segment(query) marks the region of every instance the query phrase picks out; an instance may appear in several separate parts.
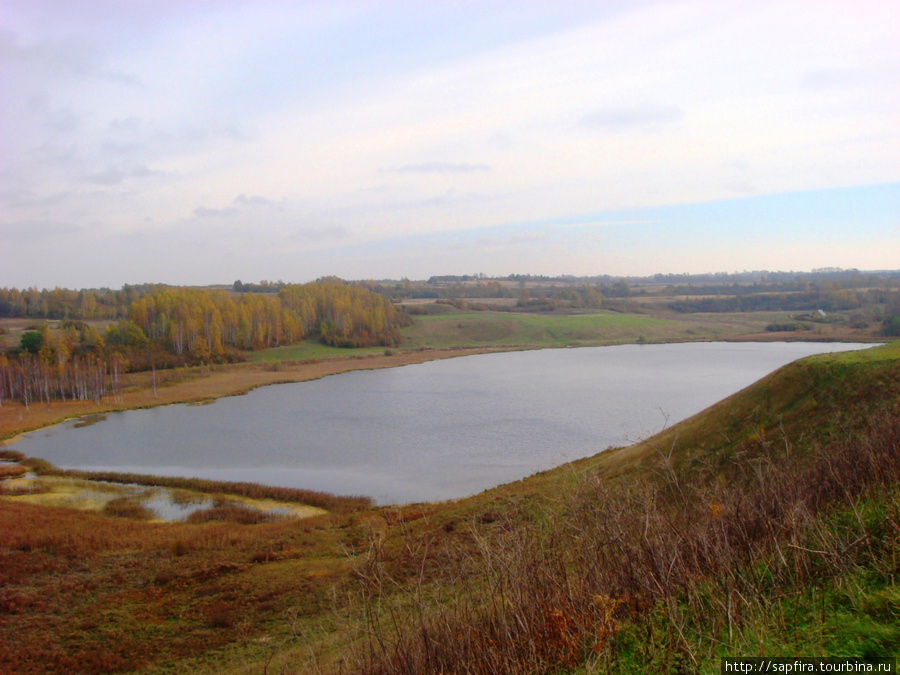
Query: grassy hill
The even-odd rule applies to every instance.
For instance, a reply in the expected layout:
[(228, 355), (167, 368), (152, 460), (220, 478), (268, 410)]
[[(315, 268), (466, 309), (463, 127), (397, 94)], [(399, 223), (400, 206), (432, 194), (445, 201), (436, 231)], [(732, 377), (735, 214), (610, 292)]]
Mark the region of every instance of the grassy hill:
[(895, 585), (900, 515), (900, 343), (862, 353), (818, 356), (788, 366), (716, 406), (638, 445), (609, 452), (489, 492), (432, 514), (428, 522), (409, 526), (401, 536), (376, 543), (357, 572), (365, 621), (359, 624), (353, 672), (378, 673), (434, 672), (719, 672), (719, 658), (728, 655), (896, 657), (900, 649), (900, 593)]
[(703, 412), (639, 444), (609, 451), (457, 502), (350, 510), (304, 520), (249, 524), (230, 522), (156, 524), (0, 501), (0, 672), (177, 672), (520, 673), (719, 672), (720, 656), (801, 655), (895, 656), (900, 654), (900, 592), (895, 585), (900, 521), (900, 342), (865, 351), (812, 357), (790, 365)]

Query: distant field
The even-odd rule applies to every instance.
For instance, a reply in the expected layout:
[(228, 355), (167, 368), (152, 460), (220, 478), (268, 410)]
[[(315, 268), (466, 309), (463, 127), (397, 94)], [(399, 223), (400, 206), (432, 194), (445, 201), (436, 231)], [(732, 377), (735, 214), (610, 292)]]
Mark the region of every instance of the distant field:
[[(829, 325), (817, 326), (812, 331), (799, 331), (788, 334), (766, 333), (765, 328), (770, 323), (789, 320), (787, 314), (774, 312), (730, 313), (653, 316), (646, 314), (627, 314), (604, 311), (578, 314), (493, 312), (487, 311), (451, 311), (433, 315), (415, 316), (413, 325), (403, 329), (401, 346), (388, 348), (397, 353), (422, 349), (442, 349), (458, 347), (526, 348), (554, 348), (647, 342), (651, 343), (729, 339), (741, 336), (764, 336), (769, 339), (871, 339), (871, 335), (863, 331), (853, 331)], [(293, 362), (377, 355), (384, 354), (384, 346), (350, 350), (326, 346), (313, 339), (298, 344), (247, 353), (249, 361), (262, 363)]]
[[(64, 333), (60, 327), (62, 322), (55, 319), (18, 318), (0, 318), (0, 350), (18, 347), (21, 341), (22, 333), (45, 324), (49, 325), (52, 333), (58, 339), (63, 337)], [(83, 322), (94, 326), (102, 336), (107, 326), (116, 321), (109, 319), (91, 319)]]
[(308, 339), (300, 343), (253, 352), (246, 352), (249, 361), (264, 363), (291, 362), (298, 362), (315, 359), (316, 360), (342, 358), (383, 354), (386, 348), (382, 347), (357, 348), (351, 349), (334, 347), (323, 344), (315, 339)]
[[(432, 315), (415, 316), (413, 325), (401, 330), (402, 340), (400, 346), (388, 348), (395, 353), (424, 349), (443, 349), (451, 347), (512, 348), (544, 348), (619, 344), (641, 342), (663, 342), (730, 339), (741, 337), (752, 339), (794, 339), (870, 340), (876, 337), (877, 323), (867, 329), (852, 329), (847, 322), (811, 324), (809, 329), (787, 333), (766, 333), (766, 325), (793, 322), (791, 315), (785, 312), (705, 313), (682, 314), (660, 309), (633, 313), (602, 311), (579, 313), (521, 313), (505, 311), (462, 311), (443, 306), (450, 311)], [(385, 346), (349, 349), (326, 346), (312, 338), (296, 344), (246, 353), (247, 361), (266, 364), (340, 359), (384, 355)], [(46, 323), (61, 339), (60, 320), (0, 319), (0, 350), (19, 346), (22, 333), (30, 327)], [(111, 320), (90, 320), (101, 335)], [(494, 304), (489, 298), (485, 304)]]
[[(460, 311), (435, 315), (415, 316), (413, 325), (402, 330), (402, 341), (399, 347), (390, 349), (397, 352), (422, 349), (441, 349), (453, 347), (499, 347), (540, 348), (629, 343), (641, 341), (656, 342), (676, 340), (693, 340), (720, 336), (728, 332), (705, 328), (699, 332), (695, 324), (637, 315), (604, 312), (577, 315), (543, 314), (520, 314), (504, 312), (468, 312)], [(385, 347), (378, 347), (350, 350), (325, 346), (313, 339), (301, 343), (247, 354), (250, 361), (265, 363), (364, 356), (384, 353)]]
[(656, 318), (644, 315), (599, 312), (587, 314), (530, 314), (475, 312), (460, 312), (417, 317), (414, 325), (403, 331), (403, 348), (471, 346), (520, 347), (540, 348), (645, 342), (675, 341), (719, 338), (742, 331), (689, 322)]

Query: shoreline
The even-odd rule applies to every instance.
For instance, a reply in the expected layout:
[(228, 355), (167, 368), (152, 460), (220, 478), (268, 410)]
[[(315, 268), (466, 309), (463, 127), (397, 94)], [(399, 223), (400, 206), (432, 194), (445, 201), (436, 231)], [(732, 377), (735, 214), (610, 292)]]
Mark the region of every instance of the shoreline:
[(311, 362), (280, 362), (276, 364), (251, 363), (192, 368), (185, 379), (159, 385), (155, 396), (152, 385), (131, 385), (117, 400), (106, 396), (99, 404), (94, 401), (54, 401), (50, 403), (34, 402), (27, 409), (20, 402), (4, 402), (0, 409), (0, 447), (11, 446), (24, 434), (86, 416), (180, 404), (202, 404), (226, 397), (242, 395), (262, 386), (309, 381), (347, 372), (391, 368), (471, 355), (523, 350), (528, 348), (490, 347), (461, 347), (457, 348), (431, 349), (387, 355), (352, 356)]
[[(99, 404), (94, 401), (54, 401), (50, 403), (33, 402), (27, 410), (20, 402), (4, 402), (0, 407), (0, 447), (10, 446), (24, 434), (58, 425), (73, 419), (129, 410), (146, 409), (168, 405), (209, 403), (221, 398), (246, 394), (259, 387), (316, 380), (333, 375), (360, 370), (372, 370), (397, 367), (473, 355), (547, 348), (525, 345), (492, 347), (488, 346), (429, 348), (389, 355), (356, 355), (312, 361), (264, 363), (260, 362), (194, 367), (181, 372), (183, 378), (158, 384), (156, 394), (146, 372), (131, 374), (131, 381), (118, 400), (108, 395)], [(806, 336), (788, 339), (767, 334), (748, 334), (720, 339), (725, 342), (845, 342), (845, 339), (812, 339)], [(613, 342), (579, 346), (613, 346), (621, 343)], [(156, 371), (164, 378), (176, 371)], [(704, 342), (720, 340), (699, 339), (686, 342)]]

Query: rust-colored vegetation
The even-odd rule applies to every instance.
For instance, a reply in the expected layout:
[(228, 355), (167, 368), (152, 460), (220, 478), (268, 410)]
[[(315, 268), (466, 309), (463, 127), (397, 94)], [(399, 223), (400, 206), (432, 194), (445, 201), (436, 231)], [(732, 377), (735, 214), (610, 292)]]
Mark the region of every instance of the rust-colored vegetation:
[(252, 645), (281, 624), (281, 615), (293, 607), (301, 607), (305, 613), (316, 614), (326, 610), (333, 587), (340, 586), (346, 566), (341, 552), (341, 521), (328, 516), (251, 525), (235, 524), (234, 520), (192, 524), (159, 524), (70, 510), (3, 501), (0, 511), (0, 672), (17, 674), (55, 672), (101, 673), (131, 671), (152, 664), (179, 668), (181, 662), (232, 645)]
[(233, 495), (255, 499), (269, 499), (281, 502), (291, 502), (324, 509), (339, 513), (349, 513), (370, 507), (372, 503), (371, 498), (362, 496), (339, 496), (321, 492), (296, 488), (289, 488), (242, 482), (223, 482), (194, 478), (169, 477), (140, 474), (98, 471), (92, 472), (73, 470), (60, 470), (45, 464), (43, 470), (45, 474), (122, 484), (133, 484), (162, 487), (216, 495), (223, 494)]
[(0, 481), (11, 478), (21, 477), (27, 473), (27, 467), (17, 464), (0, 464)]

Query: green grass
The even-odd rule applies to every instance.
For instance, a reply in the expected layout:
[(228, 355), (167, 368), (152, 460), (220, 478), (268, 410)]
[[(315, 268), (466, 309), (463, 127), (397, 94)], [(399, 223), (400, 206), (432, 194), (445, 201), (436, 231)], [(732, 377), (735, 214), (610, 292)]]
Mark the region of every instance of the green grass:
[[(687, 671), (713, 675), (719, 673), (721, 657), (760, 656), (811, 658), (829, 656), (876, 659), (896, 656), (900, 649), (900, 592), (889, 580), (875, 579), (863, 572), (857, 572), (821, 588), (812, 587), (798, 590), (768, 606), (768, 611), (734, 628), (730, 637), (726, 631), (714, 637), (721, 645)], [(607, 664), (616, 664), (609, 669), (575, 669), (576, 673), (676, 671), (680, 662), (677, 653), (666, 653), (666, 645), (657, 644), (648, 649), (648, 628), (646, 623), (623, 623), (611, 653), (607, 655)], [(690, 648), (701, 651), (700, 635), (705, 628), (702, 617), (696, 617), (686, 635)], [(655, 629), (658, 635), (664, 635), (670, 629), (662, 615)], [(681, 612), (690, 613), (690, 608), (682, 607)], [(710, 636), (705, 635), (708, 646)]]
[[(714, 338), (725, 332), (707, 329), (698, 330), (696, 324), (649, 317), (644, 315), (604, 312), (570, 315), (519, 314), (504, 312), (466, 312), (460, 311), (434, 315), (416, 316), (412, 325), (401, 330), (402, 340), (400, 347), (390, 349), (395, 352), (462, 347), (541, 348), (646, 342), (678, 341)], [(249, 361), (264, 363), (295, 362), (384, 354), (385, 347), (346, 349), (331, 347), (312, 339), (297, 344), (249, 353)]]
[(334, 347), (323, 344), (315, 339), (309, 339), (296, 344), (247, 353), (248, 361), (262, 363), (295, 362), (343, 358), (358, 356), (384, 354), (385, 347), (374, 347), (349, 349)]
[(538, 348), (633, 343), (640, 341), (655, 342), (700, 339), (714, 335), (706, 330), (698, 334), (696, 324), (649, 317), (645, 315), (604, 312), (585, 314), (520, 314), (501, 312), (456, 312), (429, 316), (417, 316), (413, 325), (403, 330), (402, 348), (443, 348), (463, 346), (484, 346)]
[[(437, 314), (414, 316), (412, 325), (401, 330), (402, 341), (399, 347), (389, 348), (394, 352), (471, 347), (510, 349), (554, 348), (642, 343), (658, 343), (729, 339), (750, 333), (762, 333), (775, 314), (761, 313), (692, 315), (688, 317), (664, 318), (656, 316), (599, 311), (567, 314), (555, 313), (525, 313), (453, 310)], [(313, 338), (297, 344), (248, 353), (248, 360), (259, 363), (298, 362), (384, 354), (385, 347), (345, 349), (324, 345)], [(769, 339), (784, 339), (778, 334), (768, 334)]]
[(887, 362), (900, 360), (900, 340), (894, 340), (883, 345), (869, 349), (818, 355), (809, 359), (823, 363), (847, 365), (856, 364), (883, 364)]

